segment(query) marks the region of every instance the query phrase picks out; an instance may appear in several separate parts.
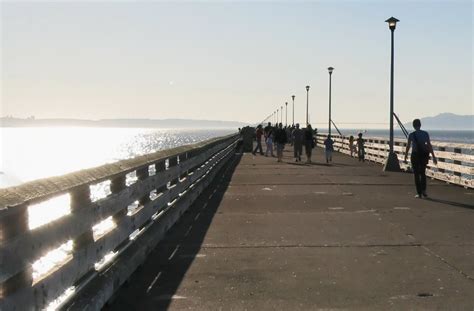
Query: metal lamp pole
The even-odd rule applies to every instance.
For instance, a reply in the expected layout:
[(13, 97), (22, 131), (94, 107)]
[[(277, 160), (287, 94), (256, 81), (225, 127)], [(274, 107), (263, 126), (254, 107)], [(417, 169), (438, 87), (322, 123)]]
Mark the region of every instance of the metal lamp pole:
[(309, 92), (310, 86), (308, 85), (306, 86), (307, 96), (307, 100), (306, 115), (306, 125), (310, 124), (309, 123), (308, 117), (309, 113)]
[(284, 123), (282, 122), (283, 118), (283, 106), (281, 106), (281, 108), (280, 112), (281, 112), (280, 117), (281, 121), (280, 119), (280, 123)]
[(292, 123), (293, 127), (295, 123), (294, 120), (294, 103), (295, 95), (292, 95)]
[(287, 117), (288, 117), (287, 114), (287, 108), (288, 102), (285, 102), (285, 126), (288, 126), (287, 120), (288, 122)]
[(331, 119), (332, 121), (331, 114), (331, 87), (332, 73), (334, 69), (333, 67), (328, 67), (329, 77), (329, 112), (328, 129), (328, 134), (331, 135)]
[(389, 24), (389, 28), (391, 31), (391, 66), (390, 89), (390, 132), (389, 149), (389, 153), (386, 162), (384, 166), (384, 171), (400, 171), (400, 168), (398, 158), (394, 151), (394, 131), (393, 127), (394, 99), (394, 32), (396, 25), (399, 20), (393, 17), (390, 18), (385, 21)]

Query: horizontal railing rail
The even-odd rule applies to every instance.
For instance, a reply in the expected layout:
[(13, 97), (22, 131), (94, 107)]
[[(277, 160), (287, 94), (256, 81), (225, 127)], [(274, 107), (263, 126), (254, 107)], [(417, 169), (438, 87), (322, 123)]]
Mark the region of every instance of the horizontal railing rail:
[[(16, 187), (0, 189), (0, 310), (36, 310), (59, 304), (106, 266), (126, 247), (154, 223), (171, 211), (178, 202), (186, 202), (188, 206), (209, 182), (217, 169), (230, 157), (241, 136), (235, 134), (194, 144), (157, 152), (61, 176), (26, 183)], [(168, 222), (164, 231), (173, 224)], [(186, 209), (180, 206), (181, 213)]]
[[(453, 143), (436, 141), (432, 141), (432, 145), (436, 156), (438, 160), (438, 165), (434, 164), (430, 156), (426, 174), (432, 178), (469, 188), (474, 188), (474, 144)], [(389, 151), (389, 140), (385, 138), (371, 137), (364, 137), (365, 145), (365, 159), (372, 162), (384, 164)], [(411, 170), (411, 165), (409, 161), (410, 153), (406, 164), (404, 161), (404, 156), (407, 140), (394, 139), (394, 150), (399, 160), (400, 167), (404, 170)], [(350, 155), (349, 136), (332, 135), (335, 151)], [(322, 133), (316, 135), (319, 146), (324, 147), (323, 141), (327, 138), (327, 134)], [(355, 137), (354, 142), (354, 150), (356, 150), (356, 144)], [(357, 152), (353, 151), (356, 157)]]

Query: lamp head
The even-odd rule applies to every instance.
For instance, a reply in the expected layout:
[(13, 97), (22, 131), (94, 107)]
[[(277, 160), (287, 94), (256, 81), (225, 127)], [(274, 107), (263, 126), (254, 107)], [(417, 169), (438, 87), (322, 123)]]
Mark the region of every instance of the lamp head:
[(387, 22), (389, 25), (390, 30), (395, 30), (397, 22), (399, 22), (399, 20), (393, 17), (391, 17), (384, 22)]
[(294, 101), (295, 97), (295, 95), (293, 95), (291, 96), (293, 101)]
[(288, 104), (288, 102), (285, 102), (285, 106), (289, 105)]
[(333, 67), (328, 67), (328, 70), (329, 74), (333, 74), (332, 73), (334, 69)]
[(309, 92), (310, 87), (308, 84), (306, 87), (307, 92), (308, 90)]

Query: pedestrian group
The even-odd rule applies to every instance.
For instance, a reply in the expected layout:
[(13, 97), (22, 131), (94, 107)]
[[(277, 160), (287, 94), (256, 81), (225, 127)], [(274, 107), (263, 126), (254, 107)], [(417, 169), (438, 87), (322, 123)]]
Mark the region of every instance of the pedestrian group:
[[(284, 147), (288, 143), (293, 147), (295, 162), (302, 162), (303, 145), (305, 147), (306, 163), (312, 163), (312, 149), (317, 145), (317, 140), (315, 137), (317, 133), (317, 129), (313, 129), (309, 123), (303, 130), (298, 123), (293, 126), (283, 126), (281, 122), (273, 126), (269, 121), (266, 127), (262, 129), (262, 125), (258, 125), (255, 134), (257, 144), (253, 152), (254, 155), (258, 152), (262, 155), (274, 157), (274, 149), (276, 149), (278, 162), (282, 162)], [(414, 119), (413, 124), (415, 131), (409, 134), (405, 152), (405, 163), (407, 160), (409, 149), (412, 149), (410, 161), (415, 180), (416, 194), (417, 198), (427, 197), (426, 187), (426, 169), (431, 155), (434, 164), (437, 165), (437, 159), (433, 150), (428, 132), (421, 130), (421, 121), (418, 119)], [(349, 138), (349, 149), (351, 158), (357, 155), (359, 162), (365, 162), (365, 141), (361, 132), (356, 140), (352, 134)], [(323, 143), (324, 143), (326, 163), (332, 162), (332, 154), (334, 150), (334, 141), (329, 134), (327, 136)], [(266, 150), (264, 154), (261, 141), (263, 136), (266, 146)]]

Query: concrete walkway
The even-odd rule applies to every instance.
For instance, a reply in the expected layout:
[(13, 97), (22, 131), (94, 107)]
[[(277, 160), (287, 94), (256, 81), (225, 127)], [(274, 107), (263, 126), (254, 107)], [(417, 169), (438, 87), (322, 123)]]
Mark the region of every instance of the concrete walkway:
[(429, 180), (428, 191), (431, 199), (414, 199), (413, 175), (405, 173), (384, 173), (380, 165), (359, 162), (347, 156), (335, 153), (333, 165), (324, 165), (322, 149), (316, 149), (315, 165), (294, 164), (290, 151), (285, 153), (284, 163), (277, 163), (275, 159), (250, 154), (236, 155), (233, 162), (198, 200), (170, 232), (165, 241), (154, 250), (147, 261), (119, 291), (106, 310), (183, 310), (292, 310), (337, 309), (406, 310), (411, 309), (474, 310), (474, 191)]

